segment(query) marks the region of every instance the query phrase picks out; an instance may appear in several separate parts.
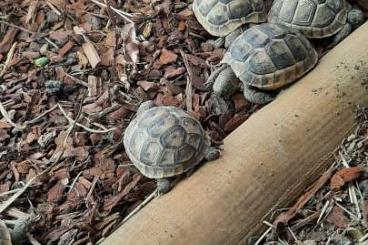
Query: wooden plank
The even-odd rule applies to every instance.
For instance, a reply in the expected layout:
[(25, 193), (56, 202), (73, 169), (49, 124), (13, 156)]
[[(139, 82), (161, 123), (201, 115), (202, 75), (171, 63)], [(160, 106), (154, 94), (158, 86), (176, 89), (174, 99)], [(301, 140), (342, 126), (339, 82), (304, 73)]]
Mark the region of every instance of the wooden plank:
[(239, 243), (262, 228), (262, 220), (274, 209), (288, 205), (298, 197), (310, 183), (316, 179), (328, 165), (330, 154), (355, 125), (354, 119), (356, 106), (368, 106), (367, 74), (368, 68), (368, 23), (357, 30), (322, 59), (314, 70), (278, 97), (276, 101), (264, 107), (226, 138), (222, 157), (218, 160), (204, 165), (190, 177), (183, 181), (169, 193), (152, 201), (135, 216), (105, 240), (105, 244), (172, 244), (176, 245), (231, 244)]

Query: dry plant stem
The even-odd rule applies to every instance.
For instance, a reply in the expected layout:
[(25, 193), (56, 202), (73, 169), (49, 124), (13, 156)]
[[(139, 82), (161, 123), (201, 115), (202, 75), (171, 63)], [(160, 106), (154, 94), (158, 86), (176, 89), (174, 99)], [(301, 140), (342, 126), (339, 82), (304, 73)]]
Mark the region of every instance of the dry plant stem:
[(0, 112), (6, 121), (12, 126), (18, 130), (21, 131), (25, 129), (25, 126), (20, 126), (13, 122), (10, 118), (7, 111), (6, 110), (1, 102), (0, 103)]
[[(121, 10), (115, 8), (111, 6), (109, 6), (111, 10), (112, 10), (124, 19), (129, 22), (133, 24), (135, 23), (129, 18), (131, 18), (133, 17), (133, 15), (125, 12)], [(96, 0), (92, 0), (90, 1), (101, 7), (108, 8), (108, 6), (107, 5)]]
[(95, 176), (93, 180), (92, 185), (85, 199), (87, 201), (89, 200), (96, 185), (98, 180), (99, 180), (99, 177), (97, 176)]
[(53, 107), (47, 110), (35, 118), (27, 122), (26, 121), (26, 125), (31, 125), (38, 122), (40, 119), (46, 115), (54, 110), (59, 106), (55, 105)]
[(24, 28), (8, 22), (1, 20), (0, 19), (0, 23), (6, 25), (20, 30), (31, 34), (36, 34), (36, 32), (33, 32), (28, 30)]
[(192, 72), (187, 58), (186, 55), (183, 50), (180, 50), (180, 53), (182, 57), (188, 74), (187, 78), (186, 91), (186, 107), (188, 112), (191, 113), (192, 113), (193, 102), (192, 99)]
[(62, 14), (54, 5), (47, 0), (46, 3), (51, 9), (52, 10), (58, 15), (61, 16)]
[(261, 243), (266, 236), (268, 234), (272, 231), (273, 227), (271, 225), (259, 238), (256, 242), (255, 245), (257, 245), (261, 244)]
[(157, 189), (152, 193), (140, 204), (131, 212), (123, 219), (120, 225), (124, 224), (127, 221), (137, 213), (144, 207), (152, 200), (157, 196)]
[[(92, 129), (84, 125), (77, 122), (76, 121), (76, 126), (78, 126), (91, 133), (106, 133), (115, 130), (115, 128), (112, 128), (104, 130), (98, 130)], [(67, 115), (67, 114), (63, 108), (60, 104), (57, 104), (57, 105), (64, 116), (70, 123), (74, 123), (75, 121)]]
[(12, 46), (8, 53), (3, 69), (0, 74), (0, 78), (2, 78), (6, 72), (9, 67), (9, 65), (12, 59), (15, 52), (16, 46), (17, 46), (17, 42), (15, 42)]

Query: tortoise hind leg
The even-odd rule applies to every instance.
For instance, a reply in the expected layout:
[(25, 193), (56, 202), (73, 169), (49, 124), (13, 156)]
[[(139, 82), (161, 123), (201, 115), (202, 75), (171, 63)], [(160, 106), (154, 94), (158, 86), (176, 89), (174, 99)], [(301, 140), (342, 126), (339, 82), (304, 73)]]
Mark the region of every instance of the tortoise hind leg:
[(331, 45), (329, 48), (336, 45), (344, 39), (353, 31), (361, 25), (363, 24), (365, 19), (363, 11), (358, 8), (351, 8), (348, 13), (347, 23), (346, 23), (343, 27), (334, 37)]
[(257, 90), (254, 88), (250, 86), (246, 85), (244, 85), (243, 93), (245, 98), (249, 101), (256, 104), (265, 104), (274, 100), (275, 98), (275, 96), (271, 94)]

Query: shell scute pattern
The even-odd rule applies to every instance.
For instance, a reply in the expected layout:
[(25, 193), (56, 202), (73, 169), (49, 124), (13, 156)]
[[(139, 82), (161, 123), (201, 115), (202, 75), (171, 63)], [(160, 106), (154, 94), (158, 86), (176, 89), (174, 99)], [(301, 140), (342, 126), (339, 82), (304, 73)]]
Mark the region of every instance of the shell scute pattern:
[[(298, 1), (294, 1), (296, 4), (296, 9), (290, 9), (289, 11), (292, 18), (288, 21), (293, 22), (298, 25), (307, 26), (312, 25), (314, 17), (317, 10), (317, 4), (312, 1), (308, 0), (302, 0)], [(283, 3), (286, 4), (288, 3)]]
[(140, 151), (140, 155), (139, 159), (144, 163), (148, 165), (154, 165), (157, 161), (159, 157), (161, 149), (161, 148), (160, 144), (154, 141), (150, 142), (151, 141), (145, 142), (143, 142), (143, 146)]
[(157, 115), (154, 118), (151, 122), (147, 124), (147, 130), (148, 134), (152, 137), (157, 137), (165, 132), (167, 129), (168, 128), (172, 127), (178, 124), (178, 120), (175, 116), (170, 114), (170, 113), (164, 111), (164, 112)]
[(186, 135), (187, 133), (183, 127), (179, 125), (174, 126), (168, 129), (165, 129), (165, 125), (163, 125), (162, 135), (160, 138), (160, 142), (163, 147), (171, 149), (177, 149), (183, 145), (183, 144), (186, 140)]
[(328, 26), (332, 24), (335, 18), (335, 14), (333, 10), (327, 5), (322, 5), (324, 6), (321, 6), (316, 10), (315, 19), (313, 22), (313, 26), (315, 27), (322, 28), (326, 26)]
[(324, 38), (335, 34), (341, 30), (347, 19), (348, 6), (344, 0), (275, 0), (269, 13), (268, 20), (271, 23), (280, 23), (292, 29), (300, 32), (309, 38)]
[(265, 8), (263, 0), (194, 0), (193, 5), (193, 11), (199, 23), (211, 34), (215, 36), (226, 36), (245, 23), (255, 23), (264, 22), (266, 18)]
[(126, 130), (126, 134), (124, 137), (124, 146), (129, 157), (137, 168), (146, 176), (152, 178), (160, 178), (173, 176), (184, 172), (198, 164), (204, 158), (207, 151), (210, 146), (210, 141), (199, 122), (194, 119), (182, 110), (175, 107), (155, 107), (148, 110), (137, 116), (130, 124)]
[(307, 57), (308, 50), (307, 52), (306, 47), (300, 40), (300, 39), (293, 35), (287, 35), (285, 38), (285, 42), (288, 47), (293, 55), (294, 55), (295, 60), (298, 62), (305, 60)]
[(307, 39), (299, 33), (295, 33), (281, 25), (268, 23), (259, 25), (251, 28), (247, 30), (237, 38), (226, 53), (222, 62), (230, 65), (239, 79), (247, 84), (260, 88), (272, 90), (276, 89), (294, 81), (312, 68), (316, 64), (318, 57), (316, 52)]

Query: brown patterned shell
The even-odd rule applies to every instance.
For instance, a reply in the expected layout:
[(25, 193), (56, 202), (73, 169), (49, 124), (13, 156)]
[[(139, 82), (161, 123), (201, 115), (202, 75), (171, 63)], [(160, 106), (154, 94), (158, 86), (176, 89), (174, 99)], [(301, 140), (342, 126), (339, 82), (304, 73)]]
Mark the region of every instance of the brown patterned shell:
[(5, 221), (0, 220), (0, 245), (12, 245), (10, 233), (7, 227), (4, 222)]
[(260, 25), (254, 26), (248, 29), (235, 40), (231, 45), (223, 58), (222, 62), (230, 65), (238, 78), (244, 83), (248, 85), (266, 90), (274, 90), (284, 86), (293, 82), (313, 68), (319, 59), (317, 53), (310, 43), (303, 35), (293, 32), (289, 29), (279, 24), (274, 24), (266, 23)]
[(168, 106), (163, 106), (152, 108), (139, 114), (129, 125), (125, 131), (124, 140), (125, 149), (128, 156), (136, 167), (146, 176), (150, 178), (162, 178), (169, 177), (181, 174), (189, 170), (198, 164), (205, 156), (210, 146), (210, 140), (206, 133), (198, 121), (180, 108)]
[(193, 5), (193, 11), (199, 23), (211, 34), (215, 36), (226, 36), (240, 26), (246, 23), (258, 23), (266, 21), (267, 17), (265, 7), (264, 0), (194, 0)]
[(347, 20), (347, 15), (349, 7), (345, 0), (275, 0), (269, 13), (268, 20), (271, 23), (280, 23), (292, 29), (300, 32), (308, 38), (324, 38), (335, 34), (340, 31)]

